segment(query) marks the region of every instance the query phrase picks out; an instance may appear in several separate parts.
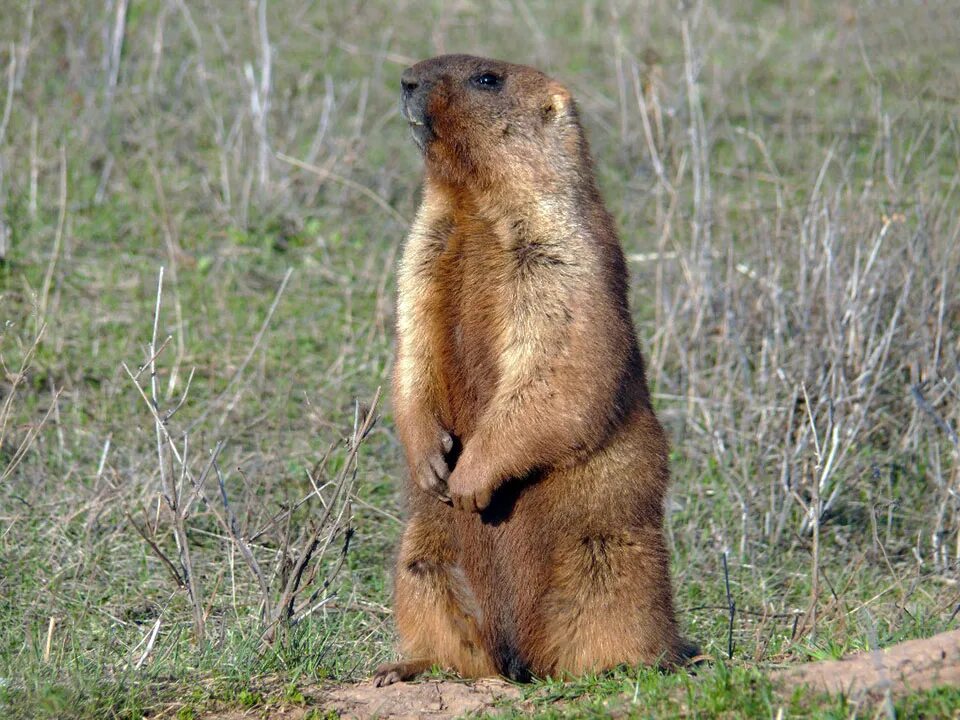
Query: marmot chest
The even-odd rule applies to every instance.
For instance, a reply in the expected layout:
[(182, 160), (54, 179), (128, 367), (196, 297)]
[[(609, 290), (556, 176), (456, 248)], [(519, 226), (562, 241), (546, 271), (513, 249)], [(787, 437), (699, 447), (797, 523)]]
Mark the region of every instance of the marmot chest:
[(510, 319), (510, 285), (513, 273), (510, 261), (510, 254), (490, 232), (468, 227), (454, 230), (438, 262), (438, 276), (440, 283), (440, 315), (441, 329), (440, 366), (446, 391), (444, 418), (457, 436), (464, 439), (470, 435), (477, 417), (489, 403), (496, 389), (500, 373), (498, 359), (502, 335)]

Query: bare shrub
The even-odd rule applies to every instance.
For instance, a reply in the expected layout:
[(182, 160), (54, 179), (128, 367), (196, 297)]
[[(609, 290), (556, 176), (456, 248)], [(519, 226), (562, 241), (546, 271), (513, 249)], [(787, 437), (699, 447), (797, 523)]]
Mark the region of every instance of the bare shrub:
[[(343, 442), (345, 452), (335, 472), (330, 470), (330, 461), (338, 444), (334, 442), (306, 473), (313, 491), (289, 506), (276, 511), (262, 525), (240, 524), (235, 507), (254, 503), (257, 489), (238, 467), (243, 484), (239, 501), (228, 492), (228, 474), (220, 467), (226, 442), (220, 439), (206, 457), (196, 457), (189, 430), (176, 431), (171, 421), (188, 400), (192, 373), (180, 398), (169, 408), (162, 407), (157, 387), (157, 363), (171, 338), (156, 344), (162, 304), (163, 274), (160, 270), (152, 332), (145, 361), (135, 373), (124, 362), (123, 367), (149, 411), (156, 439), (158, 491), (147, 487), (147, 497), (156, 497), (156, 512), (152, 519), (141, 501), (139, 511), (129, 507), (124, 513), (179, 590), (185, 593), (193, 614), (193, 632), (197, 643), (206, 640), (207, 616), (222, 590), (219, 580), (211, 589), (203, 579), (223, 575), (223, 568), (229, 565), (232, 585), (231, 595), (236, 603), (238, 581), (234, 575), (234, 554), (243, 560), (254, 586), (262, 644), (271, 645), (284, 637), (287, 630), (332, 601), (331, 585), (345, 562), (352, 535), (352, 496), (357, 474), (357, 455), (375, 422), (380, 389), (362, 411), (357, 403), (352, 431)], [(204, 554), (200, 568), (192, 528), (202, 514), (214, 518), (220, 552)], [(145, 639), (145, 650), (136, 664), (142, 666), (153, 645), (160, 623), (159, 617)], [(289, 277), (289, 271), (249, 354), (259, 342)], [(227, 396), (233, 381), (213, 403)], [(146, 390), (139, 382), (145, 372), (148, 378)], [(165, 549), (172, 537), (176, 553)], [(316, 519), (302, 518), (305, 513), (316, 514)], [(244, 362), (233, 379), (242, 376)], [(296, 521), (293, 515), (303, 508)]]
[[(55, 409), (60, 395), (60, 390), (54, 389), (49, 407), (40, 418), (24, 427), (19, 433), (10, 425), (16, 410), (14, 402), (22, 385), (28, 378), (28, 372), (38, 346), (42, 341), (46, 326), (41, 326), (33, 342), (28, 348), (22, 349), (22, 358), (17, 369), (8, 368), (3, 356), (2, 347), (0, 345), (0, 370), (4, 377), (3, 398), (0, 404), (0, 451), (4, 456), (4, 462), (0, 463), (0, 483), (5, 482), (15, 471), (30, 450)], [(5, 339), (0, 333), (0, 340)]]
[[(873, 114), (848, 134), (810, 122), (807, 132), (826, 142), (804, 141), (815, 171), (803, 184), (781, 172), (783, 139), (751, 128), (749, 98), (742, 123), (721, 112), (732, 102), (724, 90), (731, 78), (702, 77), (707, 34), (730, 30), (706, 5), (695, 4), (678, 18), (684, 60), (666, 77), (657, 62), (624, 53), (622, 75), (637, 110), (622, 132), (629, 149), (644, 157), (649, 168), (656, 252), (631, 254), (641, 287), (640, 302), (656, 302), (649, 361), (652, 379), (685, 461), (678, 467), (676, 497), (685, 506), (736, 508), (737, 521), (697, 511), (677, 535), (685, 546), (712, 540), (717, 552), (731, 551), (747, 569), (768, 565), (787, 552), (809, 553), (809, 597), (793, 639), (814, 631), (824, 594), (835, 614), (842, 605), (841, 590), (822, 583), (823, 528), (831, 530), (831, 552), (858, 532), (889, 574), (902, 602), (913, 592), (902, 578), (916, 573), (941, 575), (952, 584), (960, 567), (960, 402), (960, 293), (955, 272), (960, 256), (953, 189), (957, 184), (955, 126), (936, 111), (920, 129), (888, 109), (878, 88)], [(891, 529), (907, 513), (924, 529), (908, 540)], [(733, 157), (720, 169), (715, 158), (720, 145)], [(919, 475), (913, 490), (896, 480), (903, 474)], [(785, 608), (774, 596), (763, 614)], [(719, 478), (720, 486), (698, 479), (701, 474)], [(900, 505), (919, 501), (925, 512)]]

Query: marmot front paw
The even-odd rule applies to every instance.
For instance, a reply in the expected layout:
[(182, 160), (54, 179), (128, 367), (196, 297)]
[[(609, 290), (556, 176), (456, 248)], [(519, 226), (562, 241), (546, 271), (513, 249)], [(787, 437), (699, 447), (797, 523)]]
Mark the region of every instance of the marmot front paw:
[(447, 481), (447, 494), (454, 507), (464, 512), (481, 512), (489, 506), (496, 486), (490, 477), (488, 469), (480, 462), (471, 459), (476, 456), (468, 451), (460, 459)]
[(451, 469), (447, 458), (454, 445), (453, 437), (447, 432), (441, 429), (439, 433), (438, 441), (434, 447), (421, 457), (414, 470), (414, 479), (423, 490), (437, 497), (444, 502), (450, 503), (451, 499), (449, 495), (447, 482), (451, 474)]

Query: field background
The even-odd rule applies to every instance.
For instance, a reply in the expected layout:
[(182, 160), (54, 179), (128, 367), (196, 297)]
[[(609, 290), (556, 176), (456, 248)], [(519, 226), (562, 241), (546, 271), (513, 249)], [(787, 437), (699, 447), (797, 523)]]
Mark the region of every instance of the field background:
[[(407, 63), (442, 52), (470, 51), (539, 66), (566, 84), (580, 104), (603, 190), (631, 262), (631, 298), (659, 413), (674, 442), (669, 526), (681, 623), (716, 661), (693, 679), (631, 668), (565, 685), (540, 681), (524, 692), (544, 715), (602, 715), (613, 702), (638, 715), (873, 717), (875, 706), (776, 693), (762, 675), (773, 668), (955, 629), (960, 601), (960, 278), (960, 15), (953, 0), (637, 2), (251, 2), (116, 0), (56, 3), (0, 1), (0, 711), (6, 717), (198, 717), (218, 706), (267, 717), (280, 706), (310, 707), (316, 683), (360, 681), (392, 654), (388, 567), (401, 527), (401, 454), (386, 397), (370, 432), (360, 427), (379, 387), (386, 389), (393, 356), (394, 265), (418, 196), (421, 162), (397, 110), (398, 76)], [(960, 713), (960, 691), (922, 693), (881, 706), (880, 713), (935, 717)], [(289, 601), (292, 587), (295, 623), (270, 621)]]

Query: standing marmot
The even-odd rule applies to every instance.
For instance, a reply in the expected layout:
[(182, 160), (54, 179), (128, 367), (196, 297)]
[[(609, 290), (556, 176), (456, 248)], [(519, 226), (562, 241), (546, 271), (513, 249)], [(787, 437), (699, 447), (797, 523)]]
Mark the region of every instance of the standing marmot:
[(454, 54), (421, 62), (403, 72), (401, 108), (427, 164), (423, 199), (405, 248), (399, 272), (398, 341), (393, 393), (396, 421), (410, 467), (409, 516), (396, 567), (395, 610), (403, 661), (378, 668), (376, 685), (408, 679), (435, 664), (468, 676), (502, 674), (515, 679), (599, 670), (625, 663), (676, 664), (688, 653), (676, 629), (662, 521), (668, 477), (668, 445), (651, 405), (627, 299), (627, 270), (615, 230), (596, 186), (587, 144), (570, 94), (561, 86), (533, 68)]

